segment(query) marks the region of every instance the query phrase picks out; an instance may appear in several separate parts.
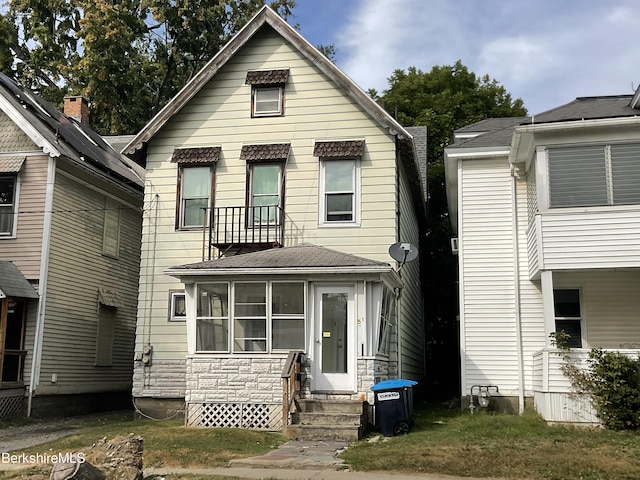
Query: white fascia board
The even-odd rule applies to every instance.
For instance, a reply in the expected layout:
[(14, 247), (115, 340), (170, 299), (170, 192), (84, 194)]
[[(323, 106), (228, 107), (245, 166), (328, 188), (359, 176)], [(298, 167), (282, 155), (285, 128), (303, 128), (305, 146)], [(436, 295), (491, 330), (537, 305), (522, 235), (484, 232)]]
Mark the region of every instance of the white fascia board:
[(171, 268), (164, 271), (164, 273), (171, 276), (183, 278), (188, 277), (216, 276), (277, 275), (292, 275), (355, 274), (383, 274), (393, 272), (392, 266), (370, 266), (366, 267), (321, 267), (317, 268), (303, 267), (295, 267), (271, 269), (242, 268), (192, 269)]
[(509, 156), (511, 150), (510, 146), (498, 146), (494, 147), (487, 147), (465, 148), (446, 148), (446, 157), (454, 159), (478, 159), (503, 156)]
[(5, 97), (0, 96), (0, 109), (39, 147), (42, 148), (44, 153), (49, 155), (52, 157), (57, 157), (61, 156), (61, 151), (44, 138), (40, 133), (25, 117), (22, 112), (4, 98)]

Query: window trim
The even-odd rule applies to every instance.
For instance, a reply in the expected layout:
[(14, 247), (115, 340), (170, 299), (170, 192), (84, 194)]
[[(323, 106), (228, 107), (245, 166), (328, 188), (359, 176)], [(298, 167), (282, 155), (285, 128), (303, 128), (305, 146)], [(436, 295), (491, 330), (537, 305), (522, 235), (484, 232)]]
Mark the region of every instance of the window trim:
[[(579, 323), (580, 333), (580, 347), (569, 347), (572, 348), (587, 348), (586, 335), (586, 325), (582, 289), (578, 287), (564, 287), (554, 286), (553, 290), (554, 300), (554, 328), (556, 332), (558, 331), (557, 326), (557, 321), (575, 321)], [(578, 295), (579, 317), (575, 317), (557, 316), (555, 309), (555, 300), (556, 292), (560, 290), (578, 291)]]
[[(355, 157), (321, 157), (319, 163), (319, 174), (318, 225), (321, 227), (359, 227), (361, 220), (361, 168), (359, 158)], [(353, 219), (346, 221), (332, 221), (326, 219), (326, 168), (327, 162), (348, 162), (352, 162), (354, 167), (353, 186)]]
[[(251, 85), (251, 118), (284, 116), (284, 108), (285, 98), (284, 85)], [(275, 110), (258, 111), (257, 107), (261, 103), (267, 103), (267, 101), (258, 99), (259, 92), (265, 92), (268, 90), (278, 90), (278, 98), (277, 102), (278, 108)], [(273, 102), (273, 100), (269, 100), (268, 102)]]
[[(179, 289), (170, 289), (168, 293), (168, 299), (169, 303), (168, 308), (168, 322), (186, 322), (187, 318), (186, 301), (186, 294), (185, 290)], [(177, 315), (175, 307), (177, 306), (175, 300), (179, 297), (183, 297), (185, 307), (184, 315)]]
[(19, 208), (20, 188), (20, 176), (19, 172), (0, 172), (0, 177), (13, 177), (14, 182), (12, 207), (11, 214), (12, 217), (11, 222), (11, 232), (4, 232), (0, 231), (0, 240), (5, 239), (15, 239), (17, 236), (17, 229)]
[(178, 163), (177, 175), (176, 204), (175, 231), (188, 231), (199, 230), (209, 226), (210, 219), (211, 215), (207, 215), (205, 224), (185, 226), (184, 221), (183, 194), (183, 178), (185, 169), (208, 168), (210, 179), (207, 208), (210, 212), (214, 209), (215, 195), (216, 163)]

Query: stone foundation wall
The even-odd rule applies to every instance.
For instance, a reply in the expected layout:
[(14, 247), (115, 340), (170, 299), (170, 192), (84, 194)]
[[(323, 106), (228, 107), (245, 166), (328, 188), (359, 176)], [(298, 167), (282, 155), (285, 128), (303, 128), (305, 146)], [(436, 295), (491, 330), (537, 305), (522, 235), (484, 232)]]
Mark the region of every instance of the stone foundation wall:
[(134, 397), (180, 398), (184, 400), (186, 389), (186, 359), (178, 360), (154, 360), (150, 366), (143, 366), (141, 362), (134, 363), (133, 384), (132, 393)]

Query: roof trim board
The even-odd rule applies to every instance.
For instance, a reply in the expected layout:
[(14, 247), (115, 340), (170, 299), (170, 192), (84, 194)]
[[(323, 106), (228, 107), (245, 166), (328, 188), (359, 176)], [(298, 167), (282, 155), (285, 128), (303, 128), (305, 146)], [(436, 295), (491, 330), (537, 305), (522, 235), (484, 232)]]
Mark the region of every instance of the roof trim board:
[(124, 148), (122, 152), (130, 154), (141, 147), (147, 142), (210, 81), (225, 64), (250, 40), (259, 29), (266, 25), (270, 26), (295, 47), (303, 55), (314, 64), (326, 75), (340, 87), (383, 127), (387, 129), (392, 135), (396, 135), (403, 139), (411, 139), (412, 135), (325, 56), (314, 47), (284, 20), (268, 6), (264, 5), (258, 12), (168, 103)]

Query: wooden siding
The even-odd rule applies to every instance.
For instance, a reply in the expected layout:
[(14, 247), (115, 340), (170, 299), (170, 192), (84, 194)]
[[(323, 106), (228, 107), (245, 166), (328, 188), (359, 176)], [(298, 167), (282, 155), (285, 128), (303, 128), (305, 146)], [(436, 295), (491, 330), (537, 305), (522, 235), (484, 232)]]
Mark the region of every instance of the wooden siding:
[[(75, 393), (127, 389), (131, 386), (138, 276), (141, 220), (139, 210), (121, 202), (119, 254), (117, 258), (102, 255), (106, 192), (102, 193), (77, 182), (71, 176), (58, 173), (54, 195), (46, 313), (38, 394), (59, 393)], [(112, 366), (96, 368), (95, 363), (99, 301), (98, 292), (99, 287), (118, 292), (120, 303), (116, 309)], [(57, 383), (50, 382), (52, 374), (57, 374)], [(122, 192), (109, 192), (116, 195), (123, 195)]]
[(640, 209), (637, 205), (627, 207), (603, 207), (584, 209), (557, 209), (541, 216), (541, 229), (544, 263), (541, 269), (554, 270), (636, 267), (640, 266), (640, 244), (637, 240), (640, 236)]
[[(203, 232), (175, 231), (177, 165), (169, 161), (174, 149), (201, 146), (222, 146), (222, 151), (216, 167), (215, 206), (245, 206), (246, 164), (239, 159), (242, 144), (286, 142), (291, 144), (291, 152), (286, 165), (285, 211), (286, 215), (286, 245), (309, 242), (377, 260), (389, 261), (387, 247), (396, 241), (395, 210), (395, 139), (370, 118), (294, 48), (269, 28), (264, 28), (233, 58), (217, 74), (180, 112), (175, 115), (151, 141), (148, 149), (137, 336), (137, 351), (147, 342), (154, 346), (154, 357), (170, 360), (186, 356), (186, 324), (167, 322), (168, 290), (183, 288), (178, 280), (163, 273), (168, 267), (202, 260)], [(318, 222), (318, 186), (319, 160), (312, 155), (315, 141), (363, 137), (367, 143), (361, 161), (361, 226), (319, 227)], [(285, 88), (285, 115), (278, 117), (250, 118), (250, 86), (244, 84), (247, 70), (290, 68), (290, 75)]]
[[(425, 336), (423, 314), (422, 290), (420, 280), (420, 260), (419, 258), (402, 266), (401, 275), (404, 284), (400, 305), (400, 313), (401, 321), (399, 334), (401, 355), (400, 362), (400, 370), (403, 378), (421, 380), (424, 374), (425, 358)], [(407, 177), (403, 167), (401, 168), (399, 182), (400, 197), (399, 240), (403, 242), (409, 242), (417, 248), (419, 245), (419, 232), (415, 212)]]
[[(511, 178), (507, 159), (489, 159), (484, 161), (463, 160), (459, 184), (461, 200), (459, 208), (461, 252), (461, 270), (464, 275), (460, 293), (461, 305), (461, 338), (463, 378), (462, 395), (467, 395), (472, 385), (497, 385), (503, 395), (517, 394), (518, 386), (516, 328), (515, 320), (514, 261), (513, 254)], [(526, 221), (526, 206), (523, 217)]]

